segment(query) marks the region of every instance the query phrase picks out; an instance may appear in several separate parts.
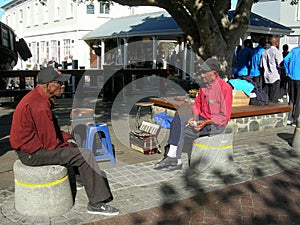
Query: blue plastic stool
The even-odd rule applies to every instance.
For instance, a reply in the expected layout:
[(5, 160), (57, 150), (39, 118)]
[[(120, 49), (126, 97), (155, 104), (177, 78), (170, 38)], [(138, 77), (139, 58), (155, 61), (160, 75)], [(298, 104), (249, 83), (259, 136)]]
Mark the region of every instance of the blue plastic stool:
[[(95, 123), (93, 124), (89, 124), (87, 127), (87, 134), (86, 139), (84, 145), (84, 147), (94, 152), (95, 153), (95, 157), (97, 161), (106, 159), (110, 159), (112, 165), (115, 165), (115, 161), (112, 144), (110, 136), (108, 126), (105, 124), (99, 123)], [(97, 132), (101, 132), (101, 142), (102, 148), (93, 150), (94, 137)]]

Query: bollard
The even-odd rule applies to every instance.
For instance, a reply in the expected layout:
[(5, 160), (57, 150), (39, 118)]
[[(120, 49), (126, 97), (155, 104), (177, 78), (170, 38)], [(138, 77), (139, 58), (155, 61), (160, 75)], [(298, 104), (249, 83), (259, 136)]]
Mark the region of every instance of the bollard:
[(294, 134), (292, 140), (292, 146), (294, 150), (300, 150), (300, 117), (299, 117), (296, 122), (296, 126), (294, 132)]
[(16, 160), (13, 167), (15, 179), (15, 209), (21, 214), (26, 216), (41, 217), (49, 217), (60, 216), (68, 212), (73, 207), (73, 200), (68, 175), (67, 167), (57, 165), (37, 166), (33, 167), (24, 165), (20, 160)]
[(200, 137), (193, 141), (193, 146), (191, 156), (191, 162), (190, 164), (192, 169), (198, 172), (202, 172), (207, 171), (227, 173), (232, 171), (234, 167), (233, 162), (233, 133), (226, 133), (210, 136)]

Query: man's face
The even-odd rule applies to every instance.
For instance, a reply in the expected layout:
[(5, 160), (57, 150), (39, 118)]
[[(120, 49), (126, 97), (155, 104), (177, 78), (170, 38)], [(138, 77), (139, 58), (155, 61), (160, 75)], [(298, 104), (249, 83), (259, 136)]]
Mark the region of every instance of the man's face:
[(48, 95), (50, 100), (53, 101), (54, 101), (56, 97), (61, 97), (62, 93), (62, 90), (65, 86), (63, 82), (57, 81), (53, 81), (48, 84)]
[(201, 81), (205, 84), (209, 84), (213, 83), (216, 79), (217, 75), (217, 72), (215, 71), (209, 71), (211, 72), (201, 73), (200, 78), (201, 76)]

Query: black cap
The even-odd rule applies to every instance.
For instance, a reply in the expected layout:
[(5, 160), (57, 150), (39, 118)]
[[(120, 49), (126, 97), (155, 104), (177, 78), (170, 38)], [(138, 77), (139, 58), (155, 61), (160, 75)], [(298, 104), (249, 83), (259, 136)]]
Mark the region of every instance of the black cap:
[(54, 68), (51, 66), (50, 66), (43, 69), (38, 73), (37, 78), (37, 83), (40, 84), (44, 84), (49, 83), (53, 81), (59, 81), (64, 82), (70, 79), (71, 75), (72, 74), (63, 74), (58, 70)]
[(211, 71), (215, 71), (219, 73), (220, 71), (220, 65), (219, 61), (215, 58), (209, 58), (204, 62), (202, 63), (204, 64), (199, 64), (197, 70), (198, 68), (199, 73), (206, 73)]

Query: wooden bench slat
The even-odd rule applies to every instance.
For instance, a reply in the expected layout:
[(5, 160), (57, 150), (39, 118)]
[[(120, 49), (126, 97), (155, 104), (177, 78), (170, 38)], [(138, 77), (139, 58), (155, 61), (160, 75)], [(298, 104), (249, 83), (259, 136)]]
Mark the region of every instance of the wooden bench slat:
[(248, 116), (264, 115), (268, 114), (281, 113), (288, 112), (293, 108), (289, 105), (283, 104), (270, 103), (267, 105), (259, 106), (253, 105), (241, 106), (233, 107), (232, 110), (231, 118), (250, 117)]
[[(289, 105), (283, 104), (269, 103), (268, 105), (258, 106), (255, 105), (239, 106), (232, 107), (232, 112), (231, 117), (232, 119), (237, 118), (253, 116), (271, 114), (288, 112), (293, 108)], [(184, 102), (185, 101), (180, 101), (172, 100), (175, 98), (149, 98), (149, 101), (159, 106), (165, 107), (170, 109), (177, 110)]]

